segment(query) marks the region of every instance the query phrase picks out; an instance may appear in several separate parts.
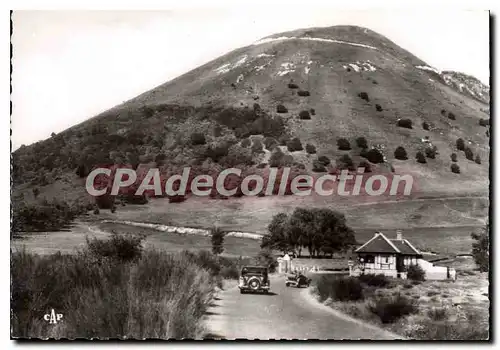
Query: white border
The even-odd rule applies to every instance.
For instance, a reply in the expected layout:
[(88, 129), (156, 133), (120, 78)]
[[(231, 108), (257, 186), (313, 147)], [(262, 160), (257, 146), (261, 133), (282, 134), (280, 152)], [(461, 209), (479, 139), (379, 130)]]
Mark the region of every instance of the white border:
[[(238, 7), (238, 4), (244, 4), (243, 7), (256, 6), (270, 6), (270, 1), (260, 0), (247, 1), (223, 0), (202, 1), (184, 0), (180, 3), (166, 0), (145, 0), (137, 1), (125, 0), (117, 1), (89, 0), (71, 3), (60, 0), (45, 1), (43, 5), (34, 0), (23, 0), (19, 1), (2, 1), (2, 7), (6, 7), (1, 13), (0, 17), (2, 32), (2, 65), (2, 98), (2, 109), (5, 114), (9, 113), (9, 87), (6, 82), (9, 81), (9, 44), (10, 40), (8, 31), (10, 19), (9, 9), (150, 9), (199, 8), (210, 7)], [(439, 8), (444, 9), (489, 9), (498, 15), (499, 2), (490, 0), (477, 0), (473, 2), (465, 0), (442, 0), (438, 2), (434, 0), (407, 1), (393, 0), (380, 0), (375, 3), (370, 0), (358, 0), (354, 2), (339, 1), (289, 0), (280, 0), (272, 2), (282, 8), (290, 6), (321, 6), (338, 9), (360, 9), (364, 10), (376, 7), (380, 9), (389, 9), (426, 10), (433, 11)], [(10, 175), (5, 170), (1, 176), (1, 189), (0, 197), (2, 202), (1, 221), (3, 228), (2, 237), (5, 253), (1, 255), (0, 276), (2, 284), (0, 313), (1, 317), (1, 333), (0, 337), (2, 348), (11, 348), (17, 346), (17, 343), (10, 341), (10, 307), (9, 303), (10, 297), (9, 279), (10, 267), (10, 256), (7, 252), (7, 247), (10, 247)], [(9, 118), (5, 116), (1, 118), (3, 126), (0, 130), (0, 161), (5, 165), (4, 170), (10, 163), (10, 141), (7, 133), (10, 128)], [(208, 346), (218, 346), (221, 344), (207, 343), (199, 343), (184, 345), (177, 343), (163, 343), (170, 348)], [(137, 343), (118, 343), (120, 347), (124, 345), (130, 348), (138, 348), (144, 346), (158, 346), (158, 343), (141, 344)], [(56, 345), (50, 344), (31, 343), (22, 345), (25, 348)], [(88, 343), (82, 343), (98, 348), (118, 344)], [(495, 127), (495, 149), (499, 149), (499, 129)], [(298, 349), (311, 344), (292, 344), (285, 344), (289, 348)], [(68, 349), (73, 348), (75, 344), (69, 343), (57, 344), (59, 348)], [(284, 343), (257, 344), (266, 347), (281, 347)], [(314, 344), (315, 348), (330, 348), (331, 343)], [(405, 347), (413, 348), (420, 345), (413, 343), (404, 343)], [(446, 344), (440, 343), (442, 347), (456, 348), (454, 343)], [(255, 347), (255, 344), (237, 344), (238, 347)], [(499, 251), (498, 243), (500, 239), (495, 239), (494, 251)], [(496, 88), (492, 101), (498, 101), (498, 93)], [(495, 165), (495, 176), (498, 184), (498, 169)], [(497, 282), (500, 271), (496, 269), (495, 277)], [(498, 315), (498, 301), (493, 313)], [(494, 164), (499, 164), (496, 152)], [(491, 117), (497, 120), (495, 124), (500, 123), (496, 115)], [(234, 346), (234, 344), (223, 343), (227, 346)], [(353, 345), (359, 348), (365, 344)], [(347, 346), (336, 343), (335, 346)], [(444, 26), (447, 18), (443, 18)], [(394, 346), (402, 346), (399, 342)], [(377, 346), (387, 346), (386, 343)], [(496, 210), (494, 217), (498, 217)]]

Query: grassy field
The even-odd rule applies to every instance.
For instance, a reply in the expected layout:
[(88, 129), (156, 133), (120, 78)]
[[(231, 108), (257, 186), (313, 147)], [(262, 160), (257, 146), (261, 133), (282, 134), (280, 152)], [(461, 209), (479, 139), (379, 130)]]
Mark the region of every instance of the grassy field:
[[(152, 250), (141, 251), (139, 241), (128, 238), (119, 238), (112, 240), (93, 240), (77, 254), (66, 255), (58, 253), (42, 256), (23, 251), (11, 254), (12, 292), (12, 316), (11, 333), (13, 337), (62, 338), (100, 338), (140, 339), (149, 338), (200, 338), (204, 332), (202, 318), (210, 302), (216, 286), (221, 284), (219, 262), (210, 254), (191, 254), (186, 252), (173, 254)], [(53, 325), (43, 321), (43, 315), (49, 313), (52, 308), (63, 315), (63, 322)]]

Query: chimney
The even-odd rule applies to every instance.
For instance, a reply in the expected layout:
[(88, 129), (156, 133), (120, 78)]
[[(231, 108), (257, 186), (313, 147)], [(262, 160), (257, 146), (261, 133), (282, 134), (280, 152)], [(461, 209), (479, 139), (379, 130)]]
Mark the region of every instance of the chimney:
[(399, 240), (403, 240), (402, 231), (403, 230), (397, 230), (396, 233), (396, 239)]

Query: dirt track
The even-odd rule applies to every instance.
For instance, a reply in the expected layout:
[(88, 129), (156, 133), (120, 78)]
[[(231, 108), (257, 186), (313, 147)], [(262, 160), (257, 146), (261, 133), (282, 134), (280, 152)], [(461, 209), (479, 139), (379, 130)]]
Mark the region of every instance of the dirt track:
[(285, 287), (283, 276), (272, 276), (271, 281), (271, 294), (240, 294), (235, 282), (228, 286), (218, 296), (208, 311), (206, 323), (209, 330), (209, 337), (232, 339), (380, 339), (378, 340), (403, 338), (396, 335), (350, 318), (331, 309), (313, 299), (305, 288), (299, 289)]

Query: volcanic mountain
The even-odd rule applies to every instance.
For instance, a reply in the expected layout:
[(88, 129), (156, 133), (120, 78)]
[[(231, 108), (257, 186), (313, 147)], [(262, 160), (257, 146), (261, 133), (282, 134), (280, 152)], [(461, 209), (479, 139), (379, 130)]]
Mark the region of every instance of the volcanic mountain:
[[(487, 101), (448, 84), (457, 75), (443, 74), (388, 39), (368, 29), (354, 26), (335, 27), (302, 29), (273, 35), (233, 51), (46, 140), (18, 149), (13, 155), (15, 189), (26, 193), (36, 186), (42, 194), (69, 197), (83, 193), (82, 179), (91, 167), (105, 163), (129, 163), (163, 167), (191, 165), (206, 168), (236, 166), (263, 168), (275, 165), (291, 165), (308, 172), (324, 172), (340, 166), (347, 154), (355, 165), (365, 160), (367, 150), (376, 149), (384, 159), (369, 159), (374, 167), (383, 171), (415, 174), (423, 192), (441, 191), (453, 194), (487, 192), (489, 165), (489, 107)], [(423, 152), (425, 163), (416, 161), (416, 152)], [(404, 148), (406, 155), (395, 157), (397, 147)], [(453, 163), (459, 166), (459, 173), (450, 171)], [(458, 139), (464, 140), (464, 145), (457, 148)], [(456, 162), (452, 161), (452, 153), (456, 153)], [(474, 90), (474, 94), (487, 92)]]

